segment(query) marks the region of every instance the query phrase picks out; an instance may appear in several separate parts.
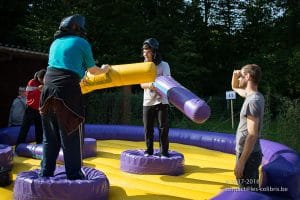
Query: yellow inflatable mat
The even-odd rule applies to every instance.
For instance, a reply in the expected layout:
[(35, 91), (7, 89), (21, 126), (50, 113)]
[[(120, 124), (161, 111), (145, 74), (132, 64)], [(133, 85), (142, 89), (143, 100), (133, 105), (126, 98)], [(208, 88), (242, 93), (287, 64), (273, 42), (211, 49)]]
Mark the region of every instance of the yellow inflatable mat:
[[(174, 143), (170, 143), (170, 149), (181, 153), (185, 156), (184, 174), (179, 176), (159, 175), (143, 175), (127, 173), (120, 170), (120, 155), (124, 150), (131, 149), (145, 149), (145, 142), (112, 140), (97, 140), (97, 156), (84, 159), (84, 166), (95, 168), (105, 173), (108, 178), (110, 183), (109, 200), (148, 200), (152, 199), (165, 200), (207, 200), (212, 198), (226, 188), (237, 188), (233, 172), (235, 160), (235, 156), (233, 155), (198, 147)], [(18, 173), (35, 169), (40, 168), (40, 160), (16, 156), (15, 155), (13, 167), (13, 180), (15, 180)], [(13, 200), (13, 192), (14, 182), (6, 187), (0, 187), (0, 200)], [(159, 144), (155, 142), (153, 147), (158, 148)]]

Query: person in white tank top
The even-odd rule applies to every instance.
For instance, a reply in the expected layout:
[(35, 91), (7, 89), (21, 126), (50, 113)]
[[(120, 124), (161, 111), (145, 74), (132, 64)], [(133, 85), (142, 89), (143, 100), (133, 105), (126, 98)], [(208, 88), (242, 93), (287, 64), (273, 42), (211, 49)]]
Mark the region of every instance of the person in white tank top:
[[(164, 157), (168, 157), (169, 143), (168, 136), (169, 132), (168, 115), (168, 111), (169, 103), (167, 99), (160, 96), (153, 85), (153, 82), (148, 83), (142, 83), (141, 86), (144, 90), (143, 105), (143, 120), (145, 136), (146, 146), (145, 156), (150, 156), (154, 154), (153, 145), (154, 124), (157, 120), (158, 126), (159, 136), (160, 152), (160, 156)], [(169, 64), (163, 60), (159, 51), (159, 42), (154, 38), (150, 38), (143, 41), (142, 53), (144, 58), (144, 62), (153, 62), (156, 66), (156, 77), (163, 76), (171, 76)]]

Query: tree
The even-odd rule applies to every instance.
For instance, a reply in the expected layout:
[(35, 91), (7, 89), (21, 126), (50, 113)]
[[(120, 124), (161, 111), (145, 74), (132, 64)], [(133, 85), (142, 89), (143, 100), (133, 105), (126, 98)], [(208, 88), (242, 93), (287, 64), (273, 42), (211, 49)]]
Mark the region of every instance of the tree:
[[(156, 37), (160, 42), (164, 58), (170, 63), (174, 77), (182, 84), (196, 93), (207, 95), (213, 95), (222, 93), (228, 89), (232, 70), (246, 63), (253, 62), (262, 66), (264, 71), (264, 79), (268, 80), (265, 85), (273, 92), (284, 95), (297, 96), (298, 86), (296, 86), (299, 78), (293, 74), (298, 71), (299, 35), (300, 3), (295, 0), (274, 1), (270, 0), (254, 0), (234, 1), (224, 0), (217, 1), (207, 0), (112, 0), (104, 0), (100, 2), (96, 0), (60, 0), (46, 1), (42, 0), (18, 1), (13, 0), (9, 2), (3, 0), (1, 6), (3, 24), (8, 24), (1, 34), (3, 41), (13, 41), (34, 49), (47, 50), (53, 39), (53, 34), (57, 29), (62, 18), (77, 13), (86, 16), (88, 36), (93, 48), (94, 56), (100, 63), (108, 63), (113, 64), (130, 63), (142, 61), (141, 50), (142, 41), (150, 37)], [(12, 16), (12, 10), (19, 9), (18, 15)], [(12, 23), (4, 23), (11, 19)], [(283, 72), (285, 76), (281, 77)]]
[(1, 42), (6, 43), (12, 44), (23, 45), (26, 40), (22, 40), (24, 38), (16, 37), (18, 30), (16, 29), (17, 25), (23, 23), (24, 19), (24, 17), (27, 13), (27, 1), (23, 0), (11, 0), (9, 1), (5, 0), (1, 0), (0, 3), (0, 22), (2, 26), (0, 33)]

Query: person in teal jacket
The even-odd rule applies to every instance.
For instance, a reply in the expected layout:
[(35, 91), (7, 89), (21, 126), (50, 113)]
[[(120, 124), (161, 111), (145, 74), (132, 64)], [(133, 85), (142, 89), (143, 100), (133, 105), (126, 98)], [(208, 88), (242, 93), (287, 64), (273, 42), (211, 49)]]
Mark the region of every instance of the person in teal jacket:
[(80, 82), (87, 71), (94, 75), (106, 73), (109, 71), (109, 65), (105, 64), (100, 67), (96, 66), (93, 56), (91, 47), (86, 37), (85, 26), (85, 17), (81, 15), (77, 14), (64, 18), (61, 22), (58, 30), (55, 34), (55, 38), (50, 47), (48, 65), (44, 82), (44, 86), (41, 97), (40, 106), (40, 111), (42, 118), (44, 136), (43, 145), (43, 158), (41, 162), (41, 168), (40, 177), (53, 177), (56, 166), (56, 159), (60, 149), (62, 147), (67, 178), (72, 180), (85, 178), (81, 170), (82, 164), (83, 128), (84, 119), (84, 105), (80, 86)]

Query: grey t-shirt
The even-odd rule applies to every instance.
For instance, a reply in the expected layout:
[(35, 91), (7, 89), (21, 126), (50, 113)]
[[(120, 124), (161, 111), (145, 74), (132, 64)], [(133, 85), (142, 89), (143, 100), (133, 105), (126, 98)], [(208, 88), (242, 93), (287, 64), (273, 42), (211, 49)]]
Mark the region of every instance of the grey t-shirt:
[[(259, 119), (259, 138), (261, 133), (263, 123), (264, 107), (265, 102), (264, 98), (262, 94), (258, 92), (256, 92), (252, 94), (248, 96), (247, 96), (243, 104), (240, 114), (240, 120), (236, 135), (236, 153), (242, 153), (247, 135), (248, 135), (247, 124), (247, 116), (252, 116)], [(260, 144), (258, 139), (255, 144), (254, 149), (253, 147), (253, 152), (260, 152), (261, 150)]]
[[(156, 91), (150, 90), (149, 88), (145, 88), (147, 89), (144, 89), (143, 103), (143, 106), (149, 106), (156, 105), (160, 103), (164, 104), (168, 104), (168, 102), (167, 98), (164, 98), (159, 95)], [(166, 62), (162, 61), (159, 65), (156, 66), (156, 77), (163, 76), (171, 76), (169, 64)]]

